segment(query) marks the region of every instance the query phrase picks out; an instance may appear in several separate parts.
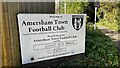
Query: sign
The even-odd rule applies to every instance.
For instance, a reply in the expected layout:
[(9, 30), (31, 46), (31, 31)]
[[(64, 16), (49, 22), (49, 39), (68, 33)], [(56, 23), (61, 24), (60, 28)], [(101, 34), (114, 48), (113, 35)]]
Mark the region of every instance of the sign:
[(86, 14), (19, 14), (17, 15), (19, 28), (20, 42), (21, 52), (22, 60), (22, 64), (32, 63), (36, 62), (41, 61), (52, 59), (60, 57), (69, 56), (78, 54), (86, 52), (85, 51), (85, 30)]

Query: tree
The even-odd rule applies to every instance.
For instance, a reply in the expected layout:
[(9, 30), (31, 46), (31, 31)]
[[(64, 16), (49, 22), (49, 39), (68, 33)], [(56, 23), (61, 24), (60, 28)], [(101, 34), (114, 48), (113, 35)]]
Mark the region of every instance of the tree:
[[(88, 4), (87, 2), (67, 2), (66, 5), (66, 13), (69, 14), (78, 14), (85, 13), (85, 12), (87, 8), (86, 8)], [(64, 2), (61, 2), (60, 5), (60, 13), (64, 13)]]
[[(120, 8), (120, 3), (118, 2), (102, 2), (101, 1), (99, 10), (97, 14), (102, 24), (102, 22), (106, 22), (103, 24), (107, 25), (110, 24), (109, 27), (112, 27), (110, 28), (114, 27), (118, 27), (118, 25), (120, 22), (119, 23), (120, 14), (120, 10), (119, 6)], [(110, 25), (111, 25), (112, 26), (110, 26)]]

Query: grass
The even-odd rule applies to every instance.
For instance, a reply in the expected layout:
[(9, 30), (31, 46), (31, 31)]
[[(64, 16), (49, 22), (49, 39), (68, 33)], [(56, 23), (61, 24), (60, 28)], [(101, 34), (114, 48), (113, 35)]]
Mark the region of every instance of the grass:
[(85, 58), (80, 59), (82, 58), (78, 57), (80, 58), (72, 58), (75, 60), (71, 60), (65, 61), (66, 62), (60, 64), (55, 67), (60, 68), (62, 68), (64, 66), (68, 67), (69, 66), (83, 66), (87, 67), (94, 66), (104, 67), (109, 66), (118, 66), (118, 59), (119, 61), (118, 56), (118, 50), (117, 48), (110, 38), (104, 35), (101, 31), (97, 30), (93, 30), (93, 26), (87, 26), (86, 37), (86, 44), (85, 48), (86, 46), (85, 50), (86, 48), (85, 53)]
[(101, 22), (98, 22), (97, 25), (99, 26), (103, 26), (116, 31), (120, 30), (119, 28), (118, 30), (118, 24), (114, 23)]

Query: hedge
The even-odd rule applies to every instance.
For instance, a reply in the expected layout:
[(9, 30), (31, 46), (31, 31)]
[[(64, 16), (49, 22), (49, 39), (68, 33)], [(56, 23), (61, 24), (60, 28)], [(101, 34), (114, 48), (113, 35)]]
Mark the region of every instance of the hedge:
[(81, 66), (89, 67), (92, 66), (102, 67), (115, 66), (115, 67), (118, 66), (118, 59), (119, 61), (118, 56), (119, 56), (118, 49), (115, 44), (108, 36), (104, 36), (106, 35), (104, 34), (99, 30), (98, 29), (96, 30), (93, 29), (93, 26), (87, 26), (86, 35), (86, 43), (85, 48), (86, 46), (85, 51), (85, 58), (83, 58), (81, 59), (80, 57), (76, 58), (72, 58), (75, 60), (68, 60), (56, 66), (56, 68), (60, 68), (74, 66), (74, 67)]

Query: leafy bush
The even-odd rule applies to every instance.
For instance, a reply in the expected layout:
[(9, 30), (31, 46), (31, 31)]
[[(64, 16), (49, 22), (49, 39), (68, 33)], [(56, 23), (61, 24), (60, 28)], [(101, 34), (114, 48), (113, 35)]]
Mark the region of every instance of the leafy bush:
[(120, 2), (101, 2), (100, 4), (100, 8), (98, 10), (97, 15), (100, 21), (99, 21), (98, 25), (101, 25), (109, 28), (114, 30), (119, 31), (120, 29), (118, 26), (120, 26), (120, 7), (119, 9), (120, 5)]
[(85, 58), (80, 59), (82, 58), (78, 57), (80, 58), (74, 58), (74, 60), (70, 60), (63, 62), (65, 63), (61, 63), (61, 64), (56, 66), (56, 67), (61, 68), (63, 67), (61, 66), (67, 66), (65, 67), (70, 66), (83, 66), (87, 67), (92, 66), (97, 66), (101, 67), (110, 66), (118, 66), (118, 50), (117, 48), (110, 38), (104, 35), (101, 31), (97, 30), (93, 30), (93, 26), (89, 26), (87, 25), (86, 39)]
[[(85, 12), (87, 8), (86, 8), (88, 4), (87, 2), (66, 2), (66, 14), (72, 14), (70, 13), (75, 14), (85, 13)], [(60, 2), (60, 13), (62, 13), (63, 15), (64, 11), (64, 2)]]

